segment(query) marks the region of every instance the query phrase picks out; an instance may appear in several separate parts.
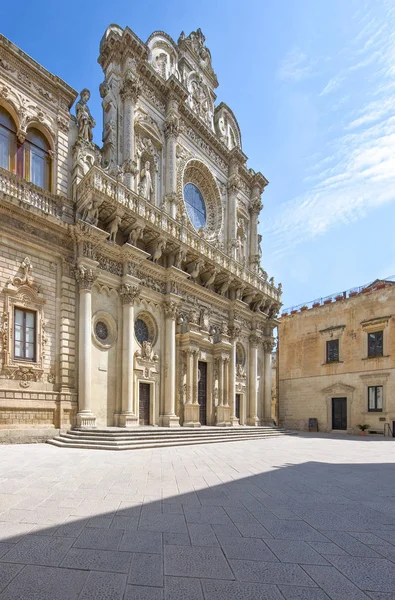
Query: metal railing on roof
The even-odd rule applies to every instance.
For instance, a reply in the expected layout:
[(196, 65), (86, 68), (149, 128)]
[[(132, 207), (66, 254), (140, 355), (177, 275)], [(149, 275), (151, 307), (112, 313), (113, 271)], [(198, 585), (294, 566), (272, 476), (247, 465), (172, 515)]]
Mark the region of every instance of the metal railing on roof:
[[(361, 292), (365, 289), (371, 286), (374, 282), (370, 281), (370, 282), (361, 286), (348, 289), (348, 290), (329, 295), (330, 296), (315, 299), (311, 301), (301, 303), (301, 304), (284, 309), (283, 309), (282, 313), (289, 313), (292, 311), (299, 311), (303, 307), (311, 308), (315, 305), (321, 305), (329, 301), (333, 301), (342, 297), (345, 299), (353, 295), (357, 294)], [(376, 280), (381, 283), (390, 282), (395, 280), (395, 275), (392, 276)]]

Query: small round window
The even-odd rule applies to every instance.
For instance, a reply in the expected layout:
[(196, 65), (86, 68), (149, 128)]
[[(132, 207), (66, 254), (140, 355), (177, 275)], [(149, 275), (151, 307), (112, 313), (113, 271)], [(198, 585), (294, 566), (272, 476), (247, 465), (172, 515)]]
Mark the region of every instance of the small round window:
[(149, 341), (150, 336), (148, 327), (145, 321), (141, 319), (137, 319), (135, 322), (135, 334), (136, 338), (141, 345), (144, 341)]
[(187, 183), (184, 188), (184, 198), (187, 209), (188, 215), (195, 229), (199, 229), (206, 225), (206, 208), (204, 200), (202, 195), (198, 187), (192, 183)]
[(106, 341), (109, 335), (109, 333), (107, 325), (104, 321), (98, 321), (96, 322), (95, 327), (95, 333), (98, 339), (102, 341)]

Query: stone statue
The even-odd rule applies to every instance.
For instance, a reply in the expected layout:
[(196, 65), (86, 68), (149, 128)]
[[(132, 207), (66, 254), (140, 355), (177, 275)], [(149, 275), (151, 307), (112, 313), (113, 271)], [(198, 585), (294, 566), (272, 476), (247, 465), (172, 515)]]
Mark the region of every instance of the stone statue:
[(87, 222), (95, 226), (97, 226), (98, 221), (99, 219), (99, 215), (98, 202), (96, 201), (90, 200), (84, 209), (81, 217), (83, 221)]
[(116, 235), (120, 224), (121, 222), (121, 217), (119, 216), (115, 216), (113, 220), (110, 223), (108, 229), (109, 234), (110, 232), (109, 242), (115, 243), (116, 239)]
[(160, 239), (159, 240), (155, 250), (152, 255), (152, 262), (156, 264), (161, 257), (164, 250), (166, 246), (166, 240)]
[(153, 189), (152, 180), (150, 170), (150, 162), (146, 161), (143, 169), (140, 176), (139, 191), (140, 195), (149, 200), (151, 200), (151, 196), (154, 190)]
[(144, 226), (140, 225), (139, 225), (130, 232), (128, 242), (134, 246), (138, 245), (137, 244), (137, 241), (141, 238), (144, 230)]
[(182, 263), (186, 260), (186, 256), (187, 254), (185, 249), (180, 248), (177, 253), (176, 253), (174, 266), (179, 269), (182, 269)]
[(93, 138), (92, 130), (95, 125), (95, 122), (91, 114), (87, 103), (90, 97), (90, 93), (88, 89), (84, 88), (80, 94), (80, 98), (76, 105), (76, 115), (78, 127), (78, 136), (84, 140), (88, 142), (92, 142)]

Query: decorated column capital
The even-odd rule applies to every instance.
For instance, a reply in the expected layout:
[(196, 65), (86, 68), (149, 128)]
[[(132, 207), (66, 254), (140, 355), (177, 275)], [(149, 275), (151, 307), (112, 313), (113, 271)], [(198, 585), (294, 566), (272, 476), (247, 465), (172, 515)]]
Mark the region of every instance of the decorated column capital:
[(171, 114), (166, 118), (164, 126), (164, 132), (166, 139), (174, 138), (175, 140), (178, 136), (179, 132), (179, 119), (175, 114)]
[(261, 338), (256, 335), (251, 335), (249, 338), (249, 342), (251, 347), (253, 348), (257, 348), (261, 340)]
[(140, 287), (136, 285), (127, 284), (123, 284), (120, 289), (119, 292), (122, 302), (122, 304), (133, 304), (139, 299), (140, 291)]
[(162, 306), (164, 311), (165, 317), (170, 319), (175, 320), (177, 316), (178, 306), (176, 302), (169, 300), (164, 302)]
[(141, 93), (141, 84), (139, 80), (136, 75), (132, 71), (128, 71), (124, 77), (123, 84), (121, 90), (121, 96), (123, 100), (131, 100), (136, 102)]
[(80, 291), (91, 291), (93, 285), (98, 277), (98, 273), (96, 269), (83, 264), (79, 264), (76, 269), (75, 273), (75, 277), (77, 281)]
[(273, 350), (275, 346), (275, 341), (272, 339), (268, 339), (263, 342), (263, 347), (265, 351), (266, 352), (271, 353)]

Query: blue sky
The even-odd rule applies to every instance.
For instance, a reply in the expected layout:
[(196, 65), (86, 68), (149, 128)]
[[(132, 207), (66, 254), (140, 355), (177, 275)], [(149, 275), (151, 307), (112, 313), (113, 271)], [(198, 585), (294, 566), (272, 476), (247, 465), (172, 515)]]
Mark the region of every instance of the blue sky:
[(153, 30), (165, 30), (176, 40), (183, 29), (187, 33), (201, 26), (212, 54), (214, 68), (219, 79), (218, 102), (225, 101), (234, 111), (241, 127), (244, 151), (249, 158), (249, 166), (264, 173), (270, 183), (263, 196), (265, 208), (261, 215), (260, 229), (263, 236), (263, 267), (284, 285), (283, 303), (287, 307), (365, 283), (376, 278), (395, 274), (395, 54), (395, 0), (240, 0), (187, 2), (176, 0), (139, 2), (91, 0), (65, 3), (22, 0), (18, 6), (19, 19), (8, 3), (0, 3), (0, 31), (48, 69), (61, 77), (77, 90), (87, 87), (92, 90), (91, 109), (98, 123), (94, 138), (100, 143), (101, 113), (98, 87), (103, 78), (97, 60), (100, 38), (109, 23), (128, 25), (145, 41)]

